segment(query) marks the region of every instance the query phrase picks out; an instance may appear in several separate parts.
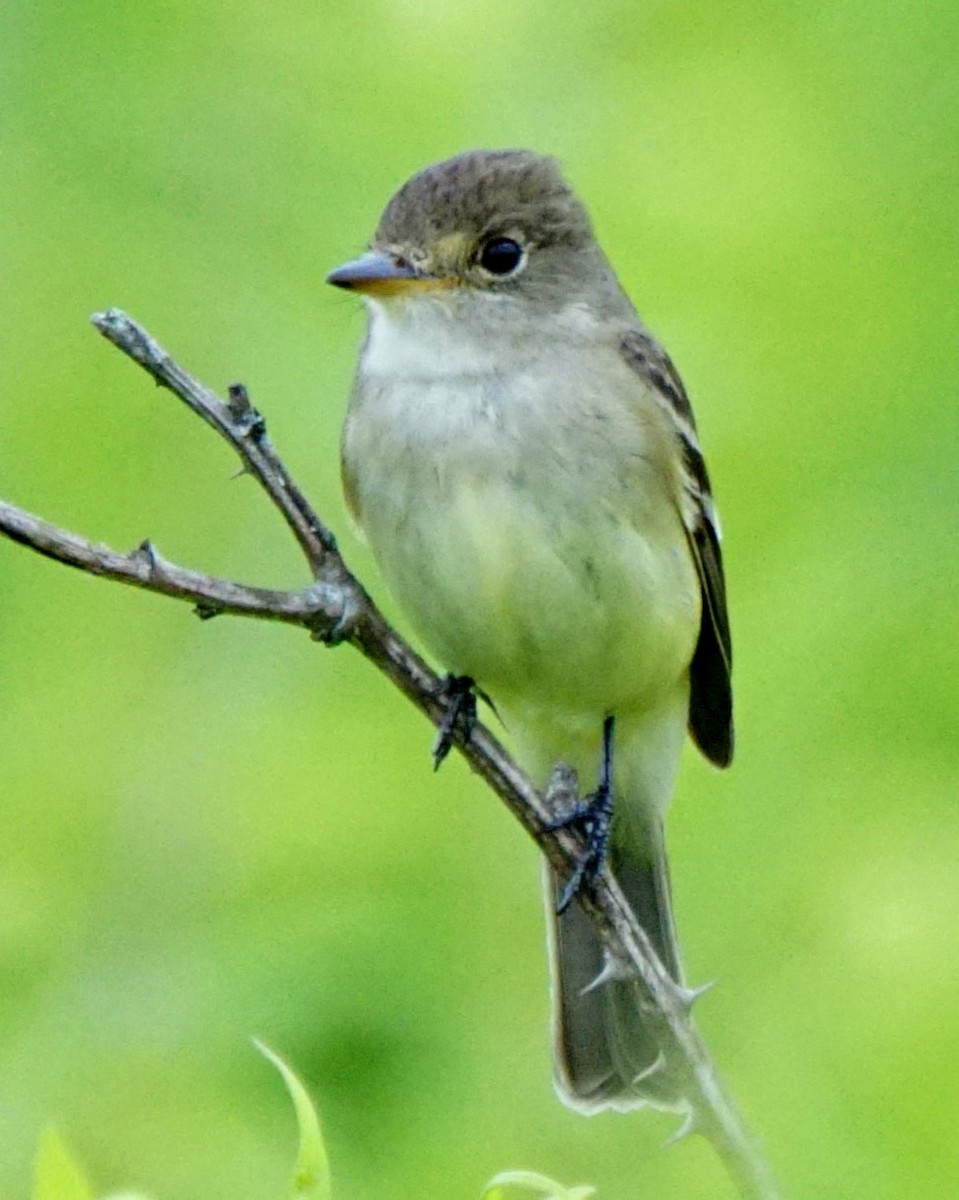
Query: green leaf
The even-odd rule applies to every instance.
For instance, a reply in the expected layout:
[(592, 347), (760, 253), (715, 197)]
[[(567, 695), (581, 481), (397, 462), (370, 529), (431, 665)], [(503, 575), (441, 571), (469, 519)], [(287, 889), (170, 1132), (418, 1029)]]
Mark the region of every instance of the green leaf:
[(93, 1191), (83, 1171), (66, 1146), (59, 1133), (52, 1127), (42, 1132), (36, 1158), (32, 1200), (94, 1200)]
[(322, 1135), (319, 1117), (305, 1088), (291, 1068), (274, 1052), (262, 1042), (254, 1038), (254, 1045), (280, 1072), (294, 1105), (299, 1131), (299, 1146), (292, 1183), (291, 1200), (331, 1200), (331, 1192), (328, 1161)]
[(507, 1189), (519, 1188), (542, 1196), (549, 1200), (585, 1200), (595, 1194), (595, 1188), (588, 1186), (580, 1186), (569, 1188), (543, 1175), (529, 1171), (506, 1171), (498, 1174), (488, 1183), (482, 1194), (481, 1200), (501, 1200)]

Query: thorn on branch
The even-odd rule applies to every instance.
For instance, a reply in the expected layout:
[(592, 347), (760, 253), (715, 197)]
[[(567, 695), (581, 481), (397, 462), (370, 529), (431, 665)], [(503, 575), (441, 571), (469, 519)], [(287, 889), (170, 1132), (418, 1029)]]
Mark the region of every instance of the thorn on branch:
[(713, 979), (703, 984), (693, 988), (681, 987), (677, 986), (676, 991), (677, 996), (680, 1001), (687, 1009), (691, 1009), (696, 1002), (703, 996), (717, 986), (719, 980)]
[(666, 1139), (663, 1145), (664, 1150), (674, 1146), (694, 1134), (702, 1132), (702, 1124), (694, 1111), (691, 1109), (686, 1112), (678, 1129)]
[[(585, 995), (611, 982), (618, 981), (624, 981), (635, 978), (635, 969), (626, 961), (606, 949), (604, 953), (603, 966), (597, 974), (581, 991), (580, 995)], [(657, 1067), (658, 1060), (647, 1070), (651, 1071)]]
[(633, 1085), (641, 1083), (657, 1073), (663, 1071), (666, 1065), (666, 1060), (662, 1051), (659, 1052), (653, 1062), (633, 1078)]
[(213, 601), (201, 600), (196, 603), (193, 610), (196, 616), (202, 621), (207, 621), (220, 615), (224, 612), (224, 608), (220, 605)]

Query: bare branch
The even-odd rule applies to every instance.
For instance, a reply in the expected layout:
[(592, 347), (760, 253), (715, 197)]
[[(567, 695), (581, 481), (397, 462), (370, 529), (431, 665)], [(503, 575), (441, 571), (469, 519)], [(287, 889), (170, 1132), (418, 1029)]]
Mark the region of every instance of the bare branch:
[(133, 552), (121, 553), (50, 524), (23, 510), (0, 500), (0, 531), (9, 538), (65, 565), (77, 568), (85, 572), (193, 603), (199, 616), (206, 618), (221, 614), (250, 616), (304, 626), (322, 641), (327, 639), (342, 617), (343, 597), (338, 590), (315, 584), (298, 591), (280, 591), (244, 585), (180, 567), (163, 559), (150, 541), (143, 541)]
[[(92, 317), (96, 329), (190, 407), (234, 448), (246, 468), (279, 510), (304, 554), (314, 583), (298, 591), (273, 591), (219, 579), (165, 562), (148, 542), (124, 555), (49, 524), (9, 504), (0, 502), (0, 533), (66, 565), (195, 604), (201, 616), (229, 613), (303, 626), (317, 639), (329, 642), (349, 641), (371, 661), (437, 726), (446, 713), (443, 682), (394, 630), (344, 563), (334, 537), (312, 509), (267, 439), (265, 425), (240, 384), (232, 388), (227, 403), (182, 369), (142, 327), (117, 309)], [(689, 1015), (698, 993), (677, 987), (664, 969), (611, 874), (604, 869), (589, 893), (580, 897), (613, 959), (640, 981), (666, 1064), (683, 1078), (691, 1114), (679, 1133), (699, 1132), (710, 1140), (746, 1200), (779, 1200), (780, 1194), (760, 1151), (726, 1091), (712, 1059)], [(574, 834), (549, 829), (555, 814), (489, 729), (477, 723), (468, 735), (456, 727), (450, 737), (471, 767), (502, 798), (562, 878), (574, 869), (583, 850)]]
[(259, 482), (283, 516), (299, 543), (315, 575), (325, 567), (328, 553), (336, 551), (335, 538), (319, 518), (289, 476), (267, 438), (265, 422), (252, 406), (243, 385), (232, 386), (228, 404), (179, 366), (148, 332), (119, 309), (92, 315), (91, 320), (100, 333), (146, 370), (158, 384), (168, 388), (228, 442), (241, 457), (246, 471)]

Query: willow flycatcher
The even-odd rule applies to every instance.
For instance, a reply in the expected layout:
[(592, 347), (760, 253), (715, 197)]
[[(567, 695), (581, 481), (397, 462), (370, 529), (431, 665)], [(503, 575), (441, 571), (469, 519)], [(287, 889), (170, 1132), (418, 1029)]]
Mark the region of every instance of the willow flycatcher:
[[(680, 958), (672, 918), (663, 822), (686, 729), (710, 761), (725, 767), (732, 757), (731, 650), (717, 520), (690, 404), (672, 362), (641, 322), (593, 235), (589, 217), (552, 159), (522, 150), (472, 151), (424, 169), (390, 200), (366, 254), (329, 274), (328, 282), (363, 295), (370, 317), (343, 434), (342, 457), (346, 498), (395, 597), (423, 640), (454, 676), (467, 677), (493, 699), (524, 766), (542, 783), (560, 759), (599, 783), (579, 815), (590, 840), (587, 868), (605, 856), (668, 972), (681, 982)], [(563, 1100), (582, 1111), (682, 1102), (643, 1018), (634, 983), (604, 973), (604, 952), (589, 920), (550, 874), (548, 887), (556, 1083)]]

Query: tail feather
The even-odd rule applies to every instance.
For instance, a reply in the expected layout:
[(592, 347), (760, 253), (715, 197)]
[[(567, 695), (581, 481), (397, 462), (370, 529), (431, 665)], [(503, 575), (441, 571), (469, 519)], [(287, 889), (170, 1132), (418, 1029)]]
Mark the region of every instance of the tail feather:
[[(682, 1100), (673, 1082), (663, 1070), (651, 1070), (659, 1057), (659, 1048), (646, 1024), (637, 982), (615, 978), (601, 979), (605, 964), (604, 951), (591, 921), (576, 903), (558, 918), (554, 912), (559, 883), (547, 867), (547, 914), (553, 982), (553, 1019), (556, 1083), (562, 1097), (573, 1107), (587, 1113), (609, 1108), (624, 1110), (648, 1104), (663, 1108), (681, 1107)], [(669, 878), (661, 818), (656, 817), (638, 831), (633, 823), (615, 828), (610, 857), (611, 868), (663, 965), (678, 984), (683, 981), (672, 915)]]

